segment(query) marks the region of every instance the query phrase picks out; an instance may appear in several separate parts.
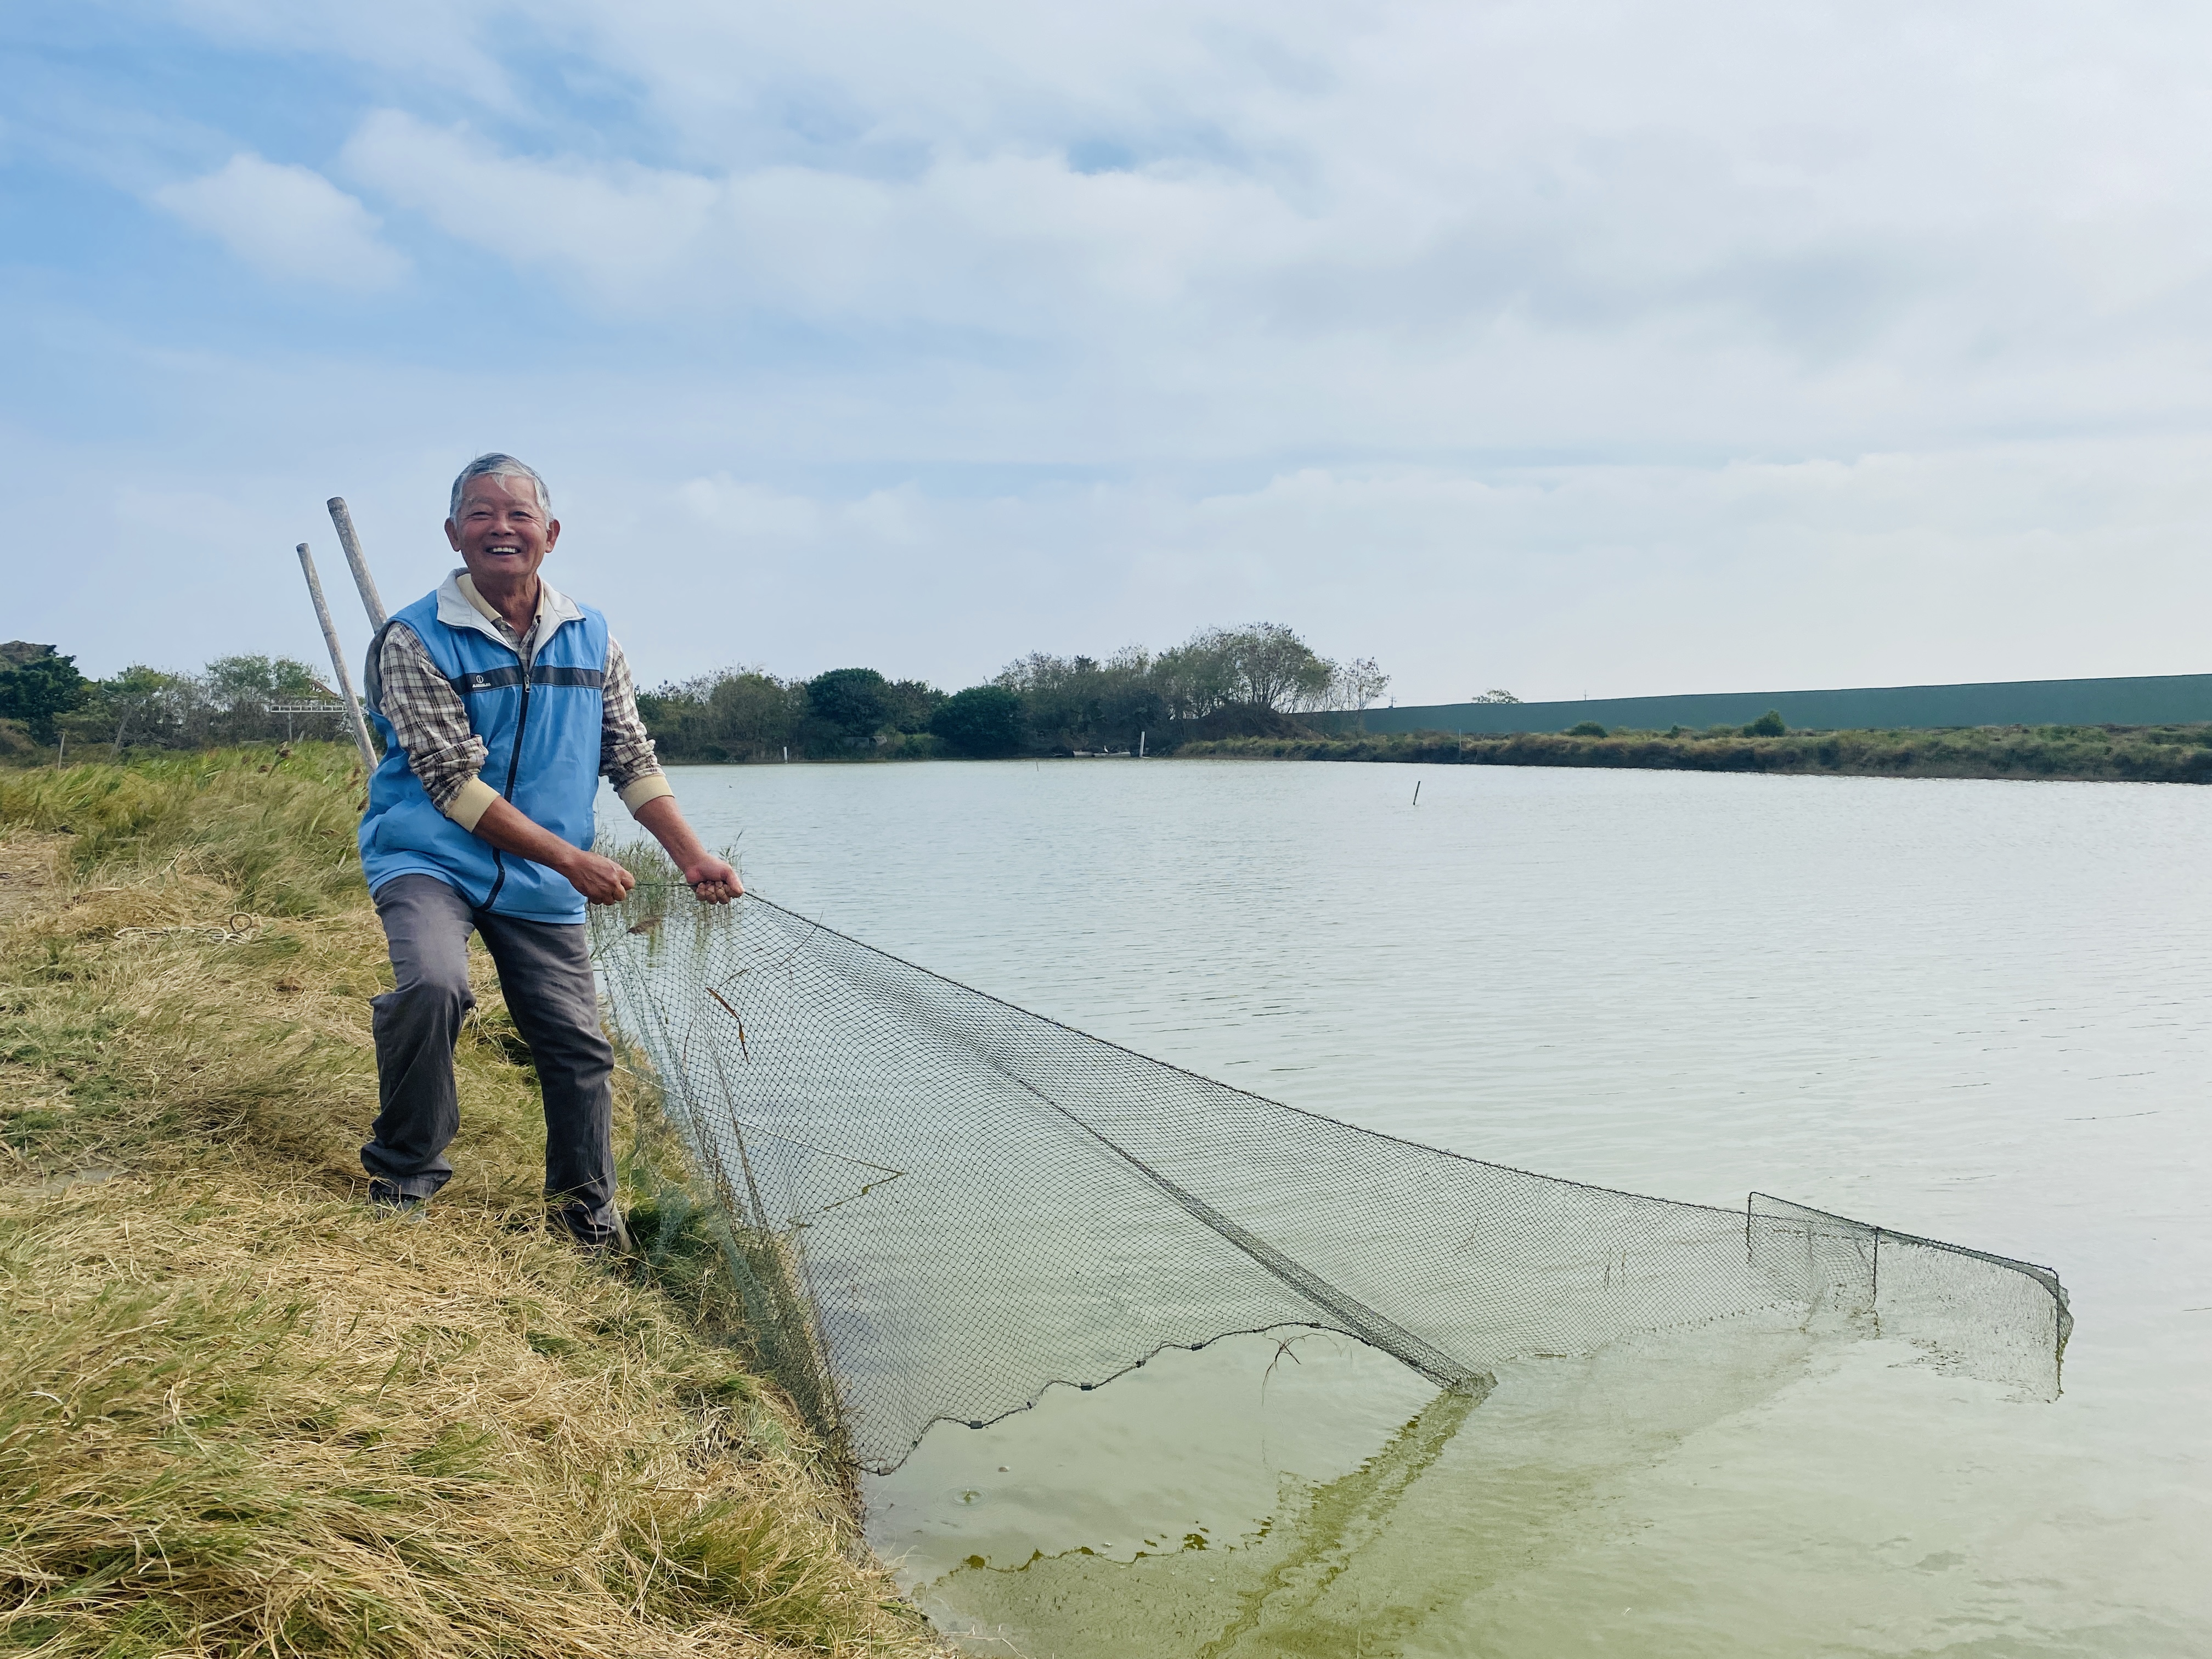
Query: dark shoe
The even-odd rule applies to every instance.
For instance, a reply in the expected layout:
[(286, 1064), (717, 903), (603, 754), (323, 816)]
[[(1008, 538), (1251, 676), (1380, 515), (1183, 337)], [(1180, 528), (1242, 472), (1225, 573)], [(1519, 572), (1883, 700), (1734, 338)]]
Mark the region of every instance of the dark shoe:
[(371, 1182), (368, 1202), (372, 1212), (386, 1218), (419, 1222), (426, 1218), (428, 1200), (406, 1194), (392, 1182), (379, 1179)]
[(580, 1252), (596, 1258), (610, 1259), (628, 1258), (632, 1253), (631, 1242), (619, 1208), (609, 1206), (604, 1221), (597, 1222), (579, 1206), (556, 1207), (549, 1217), (549, 1227), (557, 1235), (568, 1238)]

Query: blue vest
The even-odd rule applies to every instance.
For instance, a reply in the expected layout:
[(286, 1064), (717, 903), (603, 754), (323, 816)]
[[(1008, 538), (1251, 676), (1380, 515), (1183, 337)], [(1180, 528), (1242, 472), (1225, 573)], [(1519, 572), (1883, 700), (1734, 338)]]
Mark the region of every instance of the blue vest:
[[(610, 634), (603, 615), (584, 605), (582, 620), (562, 623), (538, 647), (526, 672), (515, 652), (481, 632), (441, 623), (434, 592), (390, 618), (410, 628), (465, 702), (471, 728), (489, 750), (480, 776), (528, 818), (580, 849), (592, 846), (599, 773), (602, 701)], [(428, 874), (456, 888), (477, 908), (526, 920), (566, 923), (584, 920), (586, 902), (565, 878), (543, 865), (497, 849), (438, 811), (416, 776), (380, 707), (369, 709), (384, 745), (383, 759), (372, 776), (358, 842), (371, 893), (402, 873)], [(374, 663), (383, 641), (380, 634), (370, 653)]]

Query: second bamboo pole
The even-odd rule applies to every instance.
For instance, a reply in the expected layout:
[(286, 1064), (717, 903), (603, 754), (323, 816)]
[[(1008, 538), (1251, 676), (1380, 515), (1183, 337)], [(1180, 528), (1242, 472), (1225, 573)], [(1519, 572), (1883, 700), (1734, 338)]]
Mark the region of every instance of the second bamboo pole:
[(334, 672), (350, 717), (354, 737), (362, 759), (365, 775), (374, 771), (378, 763), (362, 708), (355, 691), (338, 638), (307, 543), (297, 545), (297, 553), (331, 660)]
[(326, 506), (374, 630), (380, 631), (386, 625), (387, 615), (364, 556), (344, 497), (330, 497)]

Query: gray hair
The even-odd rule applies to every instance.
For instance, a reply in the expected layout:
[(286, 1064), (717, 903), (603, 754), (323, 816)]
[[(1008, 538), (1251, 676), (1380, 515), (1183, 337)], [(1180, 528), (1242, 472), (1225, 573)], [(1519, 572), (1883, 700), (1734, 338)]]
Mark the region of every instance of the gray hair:
[(551, 510), (550, 491), (542, 477), (532, 467), (508, 454), (489, 452), (475, 459), (464, 468), (453, 484), (449, 506), (449, 517), (457, 520), (467, 483), (478, 477), (527, 478), (533, 484), (540, 509), (550, 517)]

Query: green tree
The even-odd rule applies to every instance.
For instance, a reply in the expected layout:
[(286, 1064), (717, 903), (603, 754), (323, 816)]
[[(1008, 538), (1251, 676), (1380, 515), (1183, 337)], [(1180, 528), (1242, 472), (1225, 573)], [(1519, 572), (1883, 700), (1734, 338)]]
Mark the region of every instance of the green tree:
[(1010, 665), (995, 678), (997, 685), (1021, 697), (1029, 739), (1038, 748), (1090, 750), (1135, 748), (1140, 731), (1158, 731), (1168, 716), (1157, 662), (1140, 647), (1122, 648), (1103, 663), (1083, 654), (1064, 659), (1039, 652)]
[(90, 684), (76, 668), (74, 656), (58, 653), (49, 646), (10, 652), (0, 665), (0, 716), (22, 720), (34, 739), (42, 744), (52, 744), (57, 739), (56, 718), (80, 708), (88, 697)]
[(1742, 736), (1780, 737), (1787, 734), (1788, 727), (1778, 710), (1770, 709), (1756, 720), (1742, 727)]
[(112, 746), (118, 757), (135, 727), (142, 740), (159, 743), (172, 737), (178, 720), (177, 708), (185, 689), (183, 678), (137, 663), (96, 685), (97, 704), (100, 712), (113, 723)]
[(849, 668), (826, 672), (806, 683), (806, 697), (810, 722), (832, 748), (851, 750), (872, 747), (878, 734), (893, 720), (894, 704), (890, 684), (878, 671), (866, 668)]
[(889, 683), (885, 688), (889, 726), (902, 733), (918, 733), (931, 730), (931, 720), (938, 710), (947, 701), (945, 694), (925, 682), (910, 678)]
[(202, 744), (265, 741), (287, 737), (293, 729), (289, 719), (270, 711), (271, 701), (332, 697), (335, 694), (319, 685), (309, 665), (291, 658), (240, 654), (215, 659), (197, 678), (190, 724), (193, 741)]
[(765, 753), (769, 749), (789, 744), (803, 706), (803, 695), (793, 685), (758, 671), (726, 676), (714, 684), (708, 701), (710, 733), (714, 739), (734, 750)]
[(1335, 665), (1319, 656), (1286, 624), (1260, 623), (1227, 632), (1224, 641), (1241, 701), (1254, 708), (1273, 711), (1314, 708), (1325, 699), (1336, 677)]
[(1363, 711), (1381, 698), (1390, 684), (1390, 676), (1381, 670), (1375, 658), (1355, 659), (1338, 670), (1334, 694), (1342, 707)]
[(290, 658), (243, 654), (216, 659), (208, 664), (204, 674), (209, 700), (219, 707), (236, 712), (258, 711), (271, 698), (304, 698), (318, 696), (320, 690), (308, 665)]
[(756, 665), (720, 669), (638, 694), (639, 710), (665, 759), (680, 762), (726, 762), (778, 759), (787, 746), (799, 743), (799, 726), (805, 708), (804, 685), (777, 678)]
[(1584, 720), (1567, 728), (1566, 735), (1598, 738), (1606, 738), (1608, 734), (1607, 729), (1601, 724), (1589, 720)]
[(985, 758), (1009, 756), (1019, 752), (1024, 738), (1024, 700), (1020, 694), (1001, 684), (993, 684), (969, 688), (945, 700), (932, 716), (928, 728), (951, 751), (967, 757)]
[[(1256, 623), (1242, 628), (1203, 629), (1185, 643), (1162, 653), (1152, 666), (1157, 684), (1169, 709), (1179, 719), (1198, 719), (1225, 706), (1238, 705), (1274, 712), (1312, 709), (1323, 706), (1339, 683), (1336, 666), (1313, 651), (1291, 628), (1280, 623)], [(1380, 675), (1371, 662), (1359, 665), (1368, 673)]]
[(1237, 678), (1231, 639), (1226, 629), (1201, 630), (1182, 644), (1163, 652), (1152, 665), (1153, 677), (1171, 717), (1180, 720), (1200, 718), (1237, 700)]

